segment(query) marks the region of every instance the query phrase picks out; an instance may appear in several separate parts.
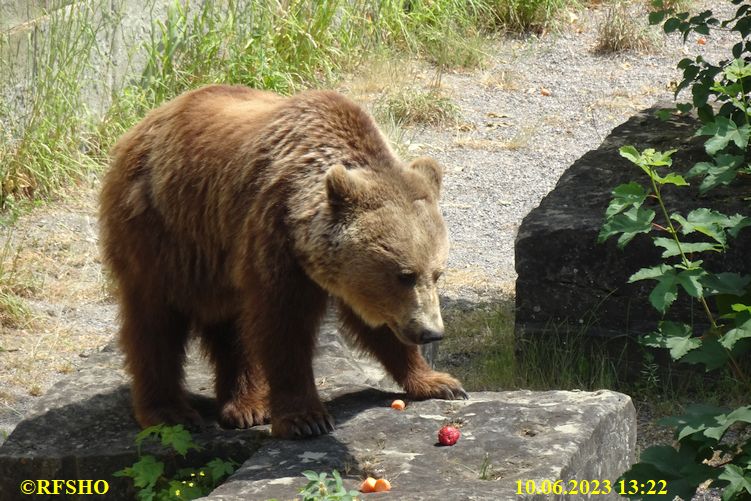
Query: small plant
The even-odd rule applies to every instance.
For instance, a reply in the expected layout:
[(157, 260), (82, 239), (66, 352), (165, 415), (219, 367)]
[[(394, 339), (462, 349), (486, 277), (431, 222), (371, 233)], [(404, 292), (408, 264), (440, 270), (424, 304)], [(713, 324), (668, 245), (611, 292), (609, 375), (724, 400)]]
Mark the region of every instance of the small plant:
[(493, 478), (492, 473), (492, 464), (490, 461), (490, 455), (486, 452), (482, 463), (480, 467), (479, 474), (479, 480), (490, 480)]
[(513, 32), (530, 32), (543, 33), (548, 31), (554, 26), (561, 13), (567, 9), (577, 9), (580, 3), (575, 0), (488, 0), (487, 3), (491, 12), (492, 25)]
[(358, 492), (354, 490), (348, 491), (344, 488), (341, 476), (337, 470), (333, 471), (330, 477), (326, 472), (318, 473), (311, 470), (303, 471), (303, 474), (309, 481), (300, 491), (303, 501), (357, 501)]
[(380, 100), (376, 111), (379, 116), (387, 117), (397, 123), (403, 125), (441, 125), (457, 122), (459, 115), (459, 107), (449, 99), (436, 90), (432, 90), (425, 92), (409, 90), (397, 92), (386, 96)]
[(598, 28), (597, 43), (596, 51), (604, 53), (631, 51), (647, 52), (653, 49), (657, 42), (656, 36), (645, 22), (643, 15), (638, 15), (639, 6), (623, 0), (614, 0), (607, 8), (605, 18)]
[(170, 448), (184, 458), (189, 450), (200, 450), (199, 446), (194, 443), (190, 434), (182, 425), (170, 426), (161, 424), (144, 429), (138, 433), (135, 440), (137, 447), (139, 460), (131, 466), (114, 473), (115, 477), (128, 477), (133, 479), (134, 486), (138, 489), (137, 496), (140, 501), (167, 501), (190, 500), (205, 496), (209, 493), (227, 477), (235, 471), (237, 464), (232, 461), (226, 461), (216, 458), (208, 462), (205, 466), (197, 468), (181, 468), (170, 478), (165, 475), (165, 464), (151, 455), (141, 455), (141, 445), (146, 439), (161, 441), (162, 446)]
[[(742, 228), (751, 225), (751, 218), (739, 215), (729, 216), (707, 209), (696, 209), (684, 216), (678, 213), (669, 213), (662, 192), (666, 185), (689, 186), (683, 176), (671, 170), (671, 157), (675, 150), (659, 152), (649, 148), (640, 153), (633, 146), (623, 146), (620, 154), (635, 164), (649, 177), (649, 189), (634, 181), (615, 188), (599, 238), (601, 242), (618, 235), (618, 246), (622, 248), (638, 234), (658, 232), (667, 236), (652, 236), (654, 245), (662, 250), (663, 264), (638, 270), (628, 281), (655, 280), (657, 284), (649, 295), (649, 302), (663, 315), (682, 292), (696, 299), (705, 313), (709, 328), (700, 336), (693, 335), (697, 325), (665, 320), (660, 322), (657, 331), (642, 338), (642, 343), (648, 346), (669, 349), (672, 358), (686, 363), (703, 365), (707, 372), (728, 367), (736, 381), (750, 389), (749, 380), (738, 360), (743, 359), (751, 347), (747, 341), (751, 336), (751, 308), (742, 302), (751, 277), (729, 272), (714, 273), (704, 268), (703, 261), (695, 256), (703, 252), (720, 252), (724, 250), (730, 237), (735, 237)], [(732, 410), (703, 404), (690, 406), (684, 415), (661, 420), (661, 424), (675, 426), (680, 446), (678, 450), (668, 446), (653, 446), (644, 451), (639, 462), (623, 475), (627, 481), (643, 482), (650, 478), (659, 478), (668, 481), (669, 495), (690, 499), (699, 485), (709, 478), (721, 486), (730, 482), (725, 499), (730, 499), (745, 489), (742, 479), (750, 473), (747, 452), (751, 442), (737, 444), (722, 441), (728, 430), (738, 424), (751, 422), (751, 405)], [(709, 466), (706, 462), (717, 454), (724, 458), (719, 466)], [(655, 200), (661, 217), (656, 221), (657, 211), (644, 205), (647, 200)], [(719, 299), (712, 308), (710, 298)]]

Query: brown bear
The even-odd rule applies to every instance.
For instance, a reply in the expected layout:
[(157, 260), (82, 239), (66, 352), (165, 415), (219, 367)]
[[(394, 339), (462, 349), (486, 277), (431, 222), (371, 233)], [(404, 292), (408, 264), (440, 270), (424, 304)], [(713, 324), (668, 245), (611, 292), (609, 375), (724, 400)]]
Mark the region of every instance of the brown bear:
[(309, 91), (288, 98), (240, 86), (213, 85), (188, 92), (152, 111), (121, 138), (112, 151), (111, 167), (103, 179), (100, 216), (102, 256), (117, 282), (121, 321), (120, 337), (130, 375), (136, 420), (144, 427), (160, 423), (201, 422), (197, 413), (189, 406), (182, 384), (186, 341), (190, 330), (196, 333), (215, 368), (215, 387), (222, 426), (247, 427), (271, 421), (273, 434), (282, 437), (314, 436), (332, 431), (333, 424), (318, 396), (311, 364), (320, 321), (330, 301), (337, 306), (344, 331), (364, 350), (375, 356), (412, 399), (468, 397), (457, 379), (430, 369), (417, 346), (442, 338), (444, 332), (436, 285), (447, 260), (447, 231), (437, 204), (442, 176), (441, 167), (432, 159), (420, 158), (407, 165), (398, 159), (368, 113), (335, 91)]

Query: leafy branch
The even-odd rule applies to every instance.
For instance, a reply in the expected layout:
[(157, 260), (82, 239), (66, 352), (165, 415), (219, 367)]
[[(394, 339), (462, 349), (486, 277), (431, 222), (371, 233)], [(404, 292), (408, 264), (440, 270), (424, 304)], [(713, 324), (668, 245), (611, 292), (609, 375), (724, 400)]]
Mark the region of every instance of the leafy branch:
[(137, 491), (138, 501), (167, 501), (190, 500), (205, 496), (209, 493), (237, 468), (237, 463), (216, 458), (199, 468), (185, 468), (178, 470), (174, 476), (170, 478), (165, 475), (165, 464), (151, 455), (143, 455), (141, 451), (142, 444), (148, 440), (160, 442), (162, 446), (172, 450), (184, 458), (189, 450), (200, 450), (199, 446), (193, 442), (190, 432), (181, 425), (169, 426), (162, 424), (143, 429), (135, 438), (139, 460), (132, 465), (114, 473), (114, 477), (128, 477), (132, 479)]

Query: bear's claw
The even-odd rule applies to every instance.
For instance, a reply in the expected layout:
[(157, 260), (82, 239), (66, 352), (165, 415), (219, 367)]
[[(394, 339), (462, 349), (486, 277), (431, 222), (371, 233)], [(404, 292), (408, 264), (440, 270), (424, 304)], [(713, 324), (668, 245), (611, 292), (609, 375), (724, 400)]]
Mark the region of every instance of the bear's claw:
[(249, 428), (253, 426), (265, 424), (269, 422), (269, 418), (267, 410), (262, 406), (258, 408), (250, 406), (243, 406), (235, 402), (231, 401), (224, 404), (221, 409), (218, 421), (223, 428), (234, 429), (242, 429)]
[(406, 391), (409, 397), (417, 400), (434, 398), (450, 400), (467, 399), (470, 397), (463, 388), (458, 380), (447, 374), (434, 371), (414, 374), (404, 385)]
[(332, 418), (326, 413), (315, 412), (310, 414), (289, 416), (273, 421), (272, 428), (272, 435), (283, 438), (307, 438), (319, 436), (330, 433), (334, 428), (334, 423)]

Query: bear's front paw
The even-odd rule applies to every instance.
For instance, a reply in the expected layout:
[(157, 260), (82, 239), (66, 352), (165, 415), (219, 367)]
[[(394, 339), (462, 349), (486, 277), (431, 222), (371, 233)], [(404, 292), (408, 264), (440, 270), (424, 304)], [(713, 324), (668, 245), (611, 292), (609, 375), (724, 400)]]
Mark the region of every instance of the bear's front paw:
[(434, 398), (451, 400), (464, 399), (470, 398), (457, 379), (448, 374), (435, 371), (430, 371), (424, 373), (414, 374), (410, 376), (404, 384), (404, 388), (410, 398), (420, 400)]
[(228, 401), (221, 408), (218, 421), (222, 427), (232, 429), (238, 428), (242, 429), (264, 424), (269, 423), (269, 412), (265, 405), (250, 405), (244, 404), (234, 401)]
[(293, 413), (285, 414), (279, 417), (272, 417), (272, 435), (276, 437), (290, 439), (314, 437), (330, 433), (334, 428), (334, 422), (330, 415), (324, 410), (319, 411), (312, 411), (304, 413)]

